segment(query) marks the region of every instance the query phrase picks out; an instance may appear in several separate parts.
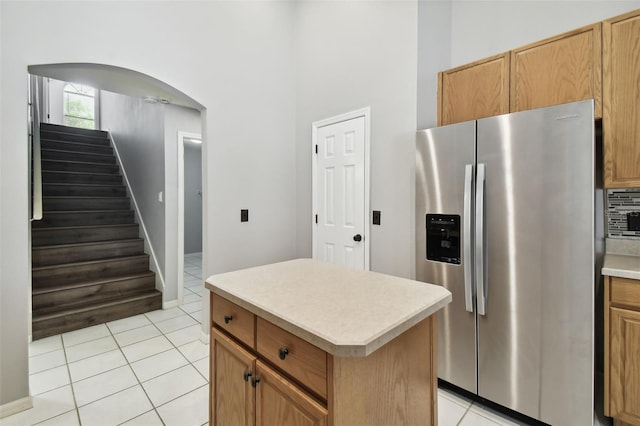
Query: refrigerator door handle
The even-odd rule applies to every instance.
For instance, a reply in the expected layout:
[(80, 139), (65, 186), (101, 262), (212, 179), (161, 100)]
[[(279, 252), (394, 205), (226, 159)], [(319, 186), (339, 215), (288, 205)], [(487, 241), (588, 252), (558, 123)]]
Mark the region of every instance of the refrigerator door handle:
[(484, 235), (484, 202), (485, 188), (486, 168), (485, 164), (477, 164), (476, 203), (476, 214), (475, 257), (475, 271), (477, 290), (478, 315), (486, 315), (487, 289), (485, 277), (484, 246), (485, 246)]
[(464, 277), (465, 297), (465, 303), (466, 311), (474, 313), (473, 301), (472, 278), (471, 237), (472, 197), (473, 169), (473, 164), (467, 164), (465, 167), (464, 194), (463, 229), (463, 236), (464, 240), (463, 247)]

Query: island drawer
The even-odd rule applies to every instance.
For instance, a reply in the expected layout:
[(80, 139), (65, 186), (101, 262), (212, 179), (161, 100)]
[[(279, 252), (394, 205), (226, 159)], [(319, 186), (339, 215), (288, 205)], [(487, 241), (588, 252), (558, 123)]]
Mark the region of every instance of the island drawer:
[(611, 281), (610, 298), (612, 305), (617, 306), (629, 307), (635, 309), (640, 309), (640, 280), (629, 279), (616, 277), (610, 277)]
[(255, 349), (255, 315), (234, 303), (227, 300), (216, 294), (211, 293), (211, 316), (212, 322), (235, 337), (248, 346)]
[(291, 376), (322, 398), (327, 399), (327, 356), (326, 352), (271, 323), (258, 317), (257, 322), (257, 349), (258, 353), (284, 372)]

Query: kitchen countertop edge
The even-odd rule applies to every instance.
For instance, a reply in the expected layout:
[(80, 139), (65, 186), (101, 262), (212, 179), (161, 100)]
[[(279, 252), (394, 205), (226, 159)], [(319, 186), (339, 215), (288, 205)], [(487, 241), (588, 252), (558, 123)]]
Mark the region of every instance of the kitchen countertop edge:
[(606, 253), (602, 270), (602, 275), (624, 278), (640, 280), (640, 256), (635, 256), (616, 254)]

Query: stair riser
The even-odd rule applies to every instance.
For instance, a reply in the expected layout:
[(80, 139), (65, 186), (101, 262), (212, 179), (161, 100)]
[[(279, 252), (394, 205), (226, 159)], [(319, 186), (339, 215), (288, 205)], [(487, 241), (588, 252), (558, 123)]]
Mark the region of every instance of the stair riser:
[(119, 174), (119, 166), (115, 164), (81, 163), (50, 160), (42, 160), (42, 171), (56, 171), (79, 172), (93, 173), (114, 174)]
[(104, 197), (113, 197), (126, 196), (126, 191), (124, 186), (91, 186), (47, 184), (43, 186), (43, 196), (81, 196)]
[(89, 153), (75, 152), (64, 151), (46, 150), (43, 149), (41, 153), (44, 160), (58, 160), (71, 161), (86, 162), (104, 164), (116, 164), (116, 159), (114, 155), (106, 156)]
[(75, 246), (70, 247), (66, 246), (60, 247), (34, 248), (32, 251), (32, 263), (33, 267), (47, 266), (59, 264), (79, 262), (111, 258), (144, 254), (144, 244), (143, 240), (139, 239), (134, 241), (116, 241), (109, 243), (102, 243), (90, 245), (84, 245), (79, 247)]
[[(40, 294), (34, 294), (32, 299), (33, 303), (32, 305), (34, 310), (60, 308), (69, 305), (76, 305), (78, 300), (87, 304), (102, 301), (110, 298), (132, 294), (139, 293), (145, 290), (151, 290), (155, 288), (155, 277), (151, 275), (143, 278), (138, 278), (126, 280), (120, 280), (72, 289), (68, 289)], [(75, 303), (70, 304), (70, 301), (75, 301)]]
[(108, 138), (108, 132), (101, 130), (86, 129), (82, 128), (59, 125), (48, 123), (41, 123), (40, 126), (41, 131), (48, 131), (60, 133), (64, 133), (88, 136), (102, 138)]
[(36, 229), (32, 230), (32, 247), (89, 242), (106, 241), (139, 238), (138, 224), (119, 227), (99, 227), (79, 230), (75, 229), (70, 230), (66, 228), (57, 229), (53, 228), (45, 229)]
[(42, 177), (43, 182), (52, 183), (68, 183), (91, 184), (122, 184), (122, 176), (118, 174), (109, 174), (105, 175), (95, 174), (78, 174), (65, 172), (47, 171), (43, 171)]
[(42, 270), (34, 270), (32, 276), (33, 289), (38, 289), (47, 288), (60, 285), (77, 283), (99, 279), (103, 279), (135, 273), (141, 273), (149, 270), (149, 265), (148, 256), (145, 256), (108, 261), (95, 264), (63, 266), (49, 268)]
[(120, 224), (134, 224), (134, 214), (132, 210), (128, 211), (98, 212), (53, 212), (45, 211), (42, 220), (32, 222), (32, 228), (35, 229), (50, 227), (82, 226)]
[(129, 200), (127, 197), (117, 198), (87, 198), (79, 199), (63, 197), (57, 198), (53, 198), (43, 197), (43, 211), (73, 211), (96, 210), (127, 210), (131, 208)]
[(90, 326), (120, 319), (155, 310), (162, 308), (162, 301), (161, 294), (157, 294), (152, 297), (98, 309), (91, 311), (65, 315), (53, 319), (41, 320), (34, 316), (32, 324), (32, 335), (34, 340)]
[(112, 147), (92, 144), (75, 143), (51, 140), (42, 140), (41, 145), (42, 149), (51, 150), (58, 150), (79, 152), (86, 153), (100, 154), (109, 155), (113, 155), (113, 151)]
[(105, 146), (109, 146), (110, 142), (108, 138), (96, 137), (67, 133), (61, 133), (46, 131), (42, 130), (40, 135), (41, 139), (54, 140), (92, 144)]

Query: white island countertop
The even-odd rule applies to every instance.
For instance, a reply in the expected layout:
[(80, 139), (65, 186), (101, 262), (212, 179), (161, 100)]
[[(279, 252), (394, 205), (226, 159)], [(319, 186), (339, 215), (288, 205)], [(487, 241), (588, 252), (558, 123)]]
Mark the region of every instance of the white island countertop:
[(206, 280), (206, 288), (335, 356), (344, 357), (367, 356), (424, 319), (438, 311), (452, 300), (451, 293), (443, 287), (416, 281), (368, 271), (363, 271), (308, 259), (298, 259), (284, 262), (215, 275)]

